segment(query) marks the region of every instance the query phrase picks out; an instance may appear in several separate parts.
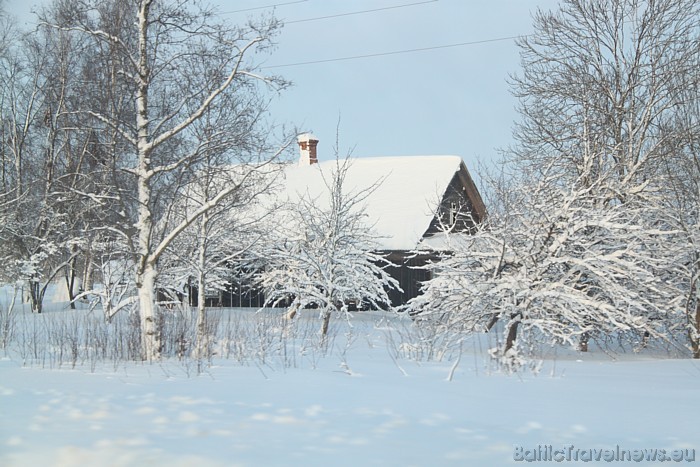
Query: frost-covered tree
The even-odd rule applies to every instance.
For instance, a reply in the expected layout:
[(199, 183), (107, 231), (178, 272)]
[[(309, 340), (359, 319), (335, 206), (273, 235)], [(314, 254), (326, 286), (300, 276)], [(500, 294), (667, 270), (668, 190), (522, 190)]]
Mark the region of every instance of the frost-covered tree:
[[(492, 209), (490, 220), (471, 238), (454, 247), (456, 254), (436, 268), (436, 278), (426, 286), (435, 303), (444, 300), (447, 314), (454, 306), (456, 319), (467, 317), (465, 328), (490, 327), (495, 321), (503, 321), (507, 333), (501, 355), (514, 350), (517, 334), (536, 331), (554, 340), (572, 342), (576, 336), (584, 350), (589, 336), (640, 330), (656, 336), (675, 326), (679, 308), (677, 231), (664, 209), (669, 191), (668, 162), (676, 157), (688, 127), (676, 124), (680, 112), (694, 101), (683, 94), (689, 83), (697, 81), (698, 32), (700, 5), (696, 0), (564, 0), (556, 12), (538, 11), (534, 17), (534, 33), (518, 41), (523, 70), (511, 78), (513, 93), (519, 98), (521, 119), (514, 128), (515, 144), (504, 152), (506, 171), (515, 174), (495, 197), (509, 209)], [(449, 282), (463, 274), (480, 286)], [(438, 306), (420, 302), (419, 308)]]
[(97, 235), (93, 240), (91, 253), (93, 257), (91, 261), (100, 279), (99, 284), (77, 297), (88, 297), (92, 299), (90, 303), (93, 309), (100, 305), (106, 321), (110, 322), (114, 316), (122, 310), (131, 307), (137, 300), (133, 275), (133, 266), (129, 252), (124, 250), (125, 245), (121, 242), (113, 240), (109, 235)]
[(95, 205), (90, 198), (76, 199), (69, 188), (82, 185), (80, 162), (84, 157), (84, 139), (70, 115), (70, 103), (77, 97), (77, 77), (73, 75), (73, 69), (81, 66), (81, 55), (77, 53), (78, 45), (64, 37), (43, 32), (20, 35), (3, 53), (0, 66), (3, 77), (0, 105), (2, 125), (2, 158), (0, 170), (2, 196), (5, 201), (2, 210), (3, 221), (0, 230), (3, 247), (3, 270), (12, 283), (18, 279), (25, 280), (33, 311), (41, 312), (43, 299), (49, 283), (63, 271), (74, 270), (84, 238), (81, 219), (93, 212)]
[(201, 215), (198, 220), (187, 228), (171, 244), (164, 255), (159, 285), (161, 289), (170, 291), (177, 295), (191, 292), (189, 285), (195, 285), (197, 292), (197, 328), (195, 354), (204, 357), (211, 355), (212, 345), (207, 318), (206, 300), (207, 292), (232, 290), (232, 276), (240, 275), (252, 253), (266, 234), (263, 220), (270, 213), (257, 208), (260, 196), (269, 193), (281, 164), (262, 163), (257, 165), (213, 166), (205, 168), (174, 203), (174, 218), (185, 219), (209, 201), (211, 196), (230, 186), (237, 186), (236, 190), (216, 207)]
[[(103, 135), (112, 135), (121, 150), (113, 161), (113, 178), (118, 184), (122, 221), (111, 227), (128, 247), (133, 257), (134, 281), (138, 296), (143, 358), (150, 359), (158, 358), (161, 346), (157, 325), (156, 286), (159, 259), (178, 235), (235, 190), (235, 185), (223, 188), (189, 216), (176, 224), (163, 219), (168, 213), (168, 207), (214, 145), (227, 144), (229, 148), (241, 146), (243, 150), (230, 156), (249, 153), (250, 146), (256, 146), (255, 154), (266, 154), (266, 148), (259, 145), (260, 134), (245, 133), (250, 125), (228, 134), (229, 127), (210, 127), (204, 138), (197, 137), (197, 125), (208, 113), (231, 116), (230, 122), (238, 122), (237, 117), (257, 124), (261, 116), (256, 82), (282, 86), (281, 81), (257, 75), (249, 57), (267, 48), (280, 24), (273, 19), (238, 27), (218, 20), (212, 11), (198, 2), (143, 0), (128, 2), (108, 0), (92, 0), (67, 5), (65, 13), (68, 20), (58, 23), (46, 19), (41, 25), (89, 38), (98, 49), (104, 52), (94, 66), (111, 70), (116, 91), (109, 105), (97, 107), (83, 106), (79, 112), (90, 116)], [(124, 101), (131, 104), (133, 112), (125, 112), (121, 105)]]
[(504, 335), (501, 346), (491, 351), (508, 365), (520, 362), (525, 353), (539, 345), (564, 344), (585, 350), (590, 338), (628, 335), (641, 340), (645, 335), (668, 339), (667, 322), (679, 319), (683, 299), (667, 276), (675, 258), (668, 246), (676, 232), (656, 223), (647, 205), (630, 203), (606, 206), (597, 186), (575, 185), (570, 188), (559, 187), (555, 180), (545, 177), (537, 185), (511, 183), (500, 187), (502, 204), (494, 207), (487, 220), (471, 235), (447, 235), (453, 251), (431, 266), (435, 277), (424, 285), (424, 294), (411, 301), (411, 307), (421, 318), (434, 320), (447, 331), (481, 332), (490, 330), (498, 322), (502, 323)]
[[(562, 177), (560, 183), (595, 183), (599, 177), (605, 177), (612, 193), (621, 201), (662, 175), (663, 161), (674, 154), (674, 146), (668, 143), (680, 139), (686, 129), (671, 124), (684, 106), (694, 104), (682, 94), (689, 84), (697, 81), (698, 31), (700, 24), (700, 4), (695, 0), (564, 0), (557, 11), (538, 11), (534, 17), (534, 33), (519, 40), (522, 71), (511, 77), (513, 94), (519, 99), (520, 120), (514, 128), (515, 145), (505, 152), (506, 159), (517, 165), (517, 169), (531, 171), (535, 174), (542, 168), (553, 169)], [(584, 174), (591, 180), (581, 179)]]
[[(594, 189), (598, 200), (597, 209), (635, 209), (640, 205), (646, 206), (646, 222), (671, 229), (691, 231), (678, 223), (681, 218), (691, 222), (693, 208), (687, 202), (684, 209), (678, 201), (678, 179), (686, 176), (677, 168), (689, 165), (682, 161), (692, 161), (692, 145), (698, 134), (698, 121), (688, 117), (697, 105), (697, 66), (700, 56), (700, 4), (694, 0), (565, 0), (556, 12), (538, 12), (535, 16), (535, 33), (519, 41), (523, 71), (512, 78), (514, 94), (520, 99), (521, 120), (514, 129), (516, 144), (505, 153), (512, 169), (526, 174), (534, 180), (540, 180), (543, 168), (560, 176), (553, 182), (564, 187), (580, 186)], [(681, 289), (677, 265), (692, 271), (692, 241), (686, 243), (685, 255), (679, 251), (678, 236), (667, 237), (666, 246), (658, 251), (659, 255), (677, 251), (675, 266), (657, 272)], [(686, 296), (694, 296), (692, 279), (685, 282)], [(692, 338), (694, 318), (688, 322)]]
[(378, 252), (378, 238), (372, 231), (363, 207), (376, 185), (360, 188), (347, 186), (345, 180), (351, 165), (351, 159), (338, 160), (332, 173), (321, 174), (326, 188), (316, 197), (307, 192), (289, 195), (293, 198), (274, 216), (279, 222), (276, 230), (263, 254), (263, 268), (258, 278), (266, 297), (267, 305), (289, 304), (288, 317), (293, 318), (298, 310), (309, 307), (319, 308), (322, 322), (321, 335), (326, 337), (331, 316), (336, 312), (347, 313), (349, 304), (365, 305), (376, 308), (390, 307), (391, 302), (387, 293), (388, 288), (398, 288), (398, 284), (384, 269), (390, 262)]
[[(681, 250), (678, 260), (683, 272), (679, 281), (683, 289), (683, 294), (686, 298), (685, 305), (687, 335), (694, 358), (700, 358), (700, 81), (686, 82), (681, 95), (684, 103), (672, 124), (680, 137), (669, 142), (675, 156), (666, 161), (665, 167), (669, 190), (665, 200), (665, 210), (668, 222), (679, 231), (677, 248)], [(700, 54), (697, 55), (695, 67), (700, 67)]]

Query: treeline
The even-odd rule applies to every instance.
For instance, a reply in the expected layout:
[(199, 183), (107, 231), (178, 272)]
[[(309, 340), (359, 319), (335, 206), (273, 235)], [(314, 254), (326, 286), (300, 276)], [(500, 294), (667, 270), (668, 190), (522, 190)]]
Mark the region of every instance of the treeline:
[[(282, 78), (260, 74), (256, 63), (270, 46), (281, 25), (274, 17), (232, 26), (199, 2), (184, 2), (92, 0), (83, 2), (56, 0), (46, 5), (37, 15), (38, 26), (32, 31), (18, 31), (9, 15), (3, 12), (0, 51), (0, 272), (2, 282), (27, 284), (33, 310), (40, 313), (48, 283), (62, 277), (70, 299), (119, 271), (119, 264), (129, 266), (128, 276), (136, 291), (131, 297), (113, 296), (120, 291), (102, 291), (111, 307), (138, 306), (144, 359), (158, 356), (155, 303), (159, 263), (181, 233), (193, 227), (203, 216), (214, 215), (219, 202), (239, 197), (251, 175), (274, 160), (285, 149), (284, 137), (277, 141), (266, 110), (272, 94), (288, 85)], [(188, 197), (196, 180), (203, 191), (196, 207), (184, 214), (175, 201)], [(215, 174), (234, 164), (240, 169), (233, 183), (221, 183)], [(123, 275), (106, 280), (123, 281)]]

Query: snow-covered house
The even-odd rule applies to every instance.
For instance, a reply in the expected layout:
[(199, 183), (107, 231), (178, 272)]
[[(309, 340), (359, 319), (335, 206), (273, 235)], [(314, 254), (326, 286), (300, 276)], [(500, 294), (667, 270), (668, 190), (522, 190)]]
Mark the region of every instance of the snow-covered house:
[[(404, 292), (394, 291), (390, 295), (394, 305), (404, 304), (419, 293), (420, 282), (428, 278), (428, 272), (418, 268), (434, 255), (434, 250), (444, 248), (444, 236), (439, 234), (446, 228), (455, 231), (466, 231), (485, 217), (485, 206), (465, 164), (460, 156), (429, 156), (363, 157), (353, 159), (346, 173), (344, 191), (350, 193), (360, 191), (377, 184), (366, 200), (364, 206), (368, 224), (372, 225), (378, 241), (378, 249), (399, 267), (389, 269), (390, 273), (399, 283)], [(298, 137), (300, 152), (299, 163), (288, 166), (280, 179), (278, 189), (281, 195), (291, 199), (303, 193), (313, 198), (329, 196), (324, 177), (328, 178), (336, 167), (336, 160), (319, 161), (317, 155), (318, 139), (309, 133)]]
[[(419, 294), (420, 282), (429, 279), (429, 272), (419, 267), (436, 258), (436, 251), (446, 250), (444, 230), (452, 232), (467, 231), (485, 218), (485, 205), (461, 157), (433, 155), (429, 156), (365, 157), (352, 159), (345, 174), (343, 192), (347, 194), (357, 193), (371, 188), (362, 206), (366, 217), (366, 224), (371, 226), (377, 241), (377, 251), (397, 266), (388, 268), (389, 274), (397, 280), (402, 290), (392, 290), (388, 293), (394, 306), (402, 305)], [(278, 207), (298, 204), (302, 196), (324, 206), (330, 201), (328, 183), (338, 168), (336, 159), (319, 161), (317, 155), (318, 139), (309, 133), (298, 137), (300, 156), (298, 163), (269, 166), (259, 172), (257, 180), (269, 186), (264, 195), (247, 205), (251, 219), (265, 219), (278, 227), (285, 224), (284, 211)], [(232, 284), (228, 291), (218, 291), (210, 297), (212, 306), (257, 307), (264, 305), (264, 298), (254, 285), (243, 279), (231, 278)], [(196, 296), (190, 289), (190, 305)], [(238, 169), (233, 167), (234, 180)]]

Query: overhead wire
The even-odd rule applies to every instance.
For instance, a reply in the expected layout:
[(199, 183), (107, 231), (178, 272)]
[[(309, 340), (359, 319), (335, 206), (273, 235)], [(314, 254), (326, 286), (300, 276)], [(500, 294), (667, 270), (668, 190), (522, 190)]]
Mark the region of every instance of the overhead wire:
[[(261, 69), (279, 68), (353, 60), (413, 53), (450, 48), (460, 47), (511, 40), (523, 37), (527, 37), (530, 35), (520, 35), (456, 43), (434, 46), (365, 54), (349, 56), (273, 65), (262, 66)], [(288, 21), (284, 21), (284, 25), (343, 17), (371, 13), (415, 6), (438, 2), (440, 0), (424, 0), (416, 2), (396, 5), (384, 7), (355, 11)], [(219, 14), (231, 14), (304, 3), (310, 0), (293, 0), (256, 7), (222, 12)]]
[[(467, 46), (488, 43), (512, 40), (522, 37), (526, 37), (529, 35), (521, 35), (455, 43), (426, 47), (406, 49), (385, 52), (371, 53), (349, 56), (289, 63), (263, 66), (262, 69), (278, 68), (298, 66), (344, 61), (356, 60), (376, 57), (396, 55)], [(350, 16), (378, 12), (438, 2), (440, 0), (423, 0), (416, 2), (403, 4), (336, 14), (288, 21), (284, 21), (285, 25)]]
[[(389, 6), (371, 9), (361, 10), (316, 17), (306, 18), (289, 21), (284, 21), (285, 24), (293, 24), (305, 22), (329, 19), (377, 12), (402, 8), (437, 2), (438, 0), (424, 0), (416, 2)], [(309, 0), (297, 0), (295, 1), (291, 1), (250, 8), (221, 12), (221, 14), (231, 14), (271, 8), (307, 2)]]
[(264, 66), (260, 68), (266, 69), (298, 66), (333, 62), (354, 60), (377, 57), (412, 53), (473, 45), (519, 39), (517, 38), (527, 37), (530, 35), (521, 35), (517, 36), (512, 36), (472, 41), (418, 48), (407, 49), (395, 51), (383, 52), (341, 57), (283, 64)]
[(307, 2), (309, 0), (294, 0), (296, 1), (291, 1), (273, 4), (262, 6), (236, 10), (230, 11), (221, 12), (220, 14), (231, 14), (251, 11), (270, 8), (274, 8), (280, 6), (296, 4)]
[(333, 18), (377, 12), (402, 8), (420, 5), (437, 2), (439, 0), (425, 0), (423, 1), (378, 8), (342, 13), (330, 15), (308, 18), (289, 21), (284, 21), (284, 25), (313, 21), (329, 19)]

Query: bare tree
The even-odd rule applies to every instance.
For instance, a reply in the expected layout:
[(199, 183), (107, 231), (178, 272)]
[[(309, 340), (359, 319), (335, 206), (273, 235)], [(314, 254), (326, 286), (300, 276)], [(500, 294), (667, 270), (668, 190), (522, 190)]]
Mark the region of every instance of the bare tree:
[(232, 277), (240, 275), (265, 235), (264, 219), (272, 212), (255, 207), (259, 204), (259, 198), (274, 189), (273, 185), (282, 166), (278, 164), (263, 163), (254, 165), (248, 164), (238, 164), (234, 166), (222, 166), (208, 165), (191, 183), (174, 204), (173, 220), (183, 220), (209, 202), (211, 197), (227, 187), (236, 186), (235, 190), (216, 207), (203, 214), (169, 245), (163, 259), (162, 272), (159, 280), (160, 288), (173, 292), (173, 298), (190, 292), (190, 281), (194, 279), (197, 292), (197, 332), (194, 354), (203, 359), (212, 355), (212, 344), (207, 316), (206, 302), (207, 292), (220, 292), (232, 289)]
[(81, 62), (75, 44), (63, 37), (40, 33), (22, 35), (3, 57), (2, 70), (5, 78), (2, 95), (2, 134), (3, 150), (2, 173), (2, 192), (6, 203), (3, 210), (5, 221), (0, 229), (4, 244), (7, 248), (3, 264), (11, 276), (23, 278), (27, 283), (33, 311), (41, 312), (43, 299), (50, 281), (65, 269), (74, 269), (82, 237), (76, 233), (78, 219), (93, 209), (91, 201), (76, 202), (64, 191), (67, 185), (75, 182), (74, 152), (70, 148), (81, 148), (79, 133), (72, 130), (72, 123), (67, 119), (69, 102), (75, 95), (76, 87), (72, 69)]
[[(697, 104), (697, 94), (688, 91), (697, 80), (698, 46), (698, 31), (700, 27), (700, 5), (697, 1), (653, 0), (565, 0), (556, 12), (538, 11), (534, 18), (535, 34), (517, 41), (521, 50), (522, 72), (512, 77), (513, 92), (520, 100), (521, 120), (514, 129), (516, 144), (505, 152), (506, 161), (536, 184), (545, 181), (564, 187), (590, 188), (595, 191), (596, 209), (610, 209), (618, 211), (628, 204), (632, 213), (640, 204), (646, 206), (645, 218), (640, 224), (652, 229), (672, 229), (675, 223), (666, 217), (673, 182), (668, 167), (684, 150), (682, 146), (688, 142), (688, 132), (697, 134), (697, 122), (680, 124), (679, 117)], [(678, 285), (678, 265), (669, 261), (669, 269), (657, 272)], [(549, 171), (548, 178), (543, 177), (542, 170)], [(666, 247), (658, 255), (671, 252)], [(679, 237), (667, 237), (667, 241), (674, 241)], [(582, 348), (587, 335), (583, 335)]]
[(308, 192), (295, 194), (276, 216), (280, 221), (275, 235), (271, 236), (263, 257), (264, 267), (258, 276), (269, 306), (289, 303), (288, 317), (293, 318), (298, 310), (309, 307), (317, 307), (322, 315), (321, 335), (325, 340), (331, 316), (336, 312), (347, 313), (349, 305), (355, 303), (359, 308), (363, 303), (374, 308), (390, 307), (391, 303), (386, 290), (398, 287), (398, 283), (384, 269), (392, 264), (378, 252), (378, 240), (367, 220), (363, 207), (377, 185), (365, 187), (348, 187), (345, 180), (352, 163), (350, 159), (336, 160), (336, 165), (331, 174), (321, 174), (326, 188), (317, 198)]
[[(223, 188), (189, 216), (177, 224), (162, 223), (160, 219), (168, 213), (167, 208), (213, 144), (219, 144), (223, 129), (211, 127), (212, 137), (202, 140), (193, 136), (195, 124), (209, 112), (223, 102), (234, 102), (256, 115), (255, 108), (246, 107), (247, 97), (255, 94), (256, 82), (277, 86), (284, 85), (282, 81), (257, 74), (248, 59), (252, 53), (266, 50), (280, 24), (274, 19), (239, 27), (216, 21), (212, 11), (195, 2), (142, 0), (131, 3), (102, 0), (94, 0), (70, 6), (70, 21), (62, 24), (44, 20), (44, 26), (86, 36), (107, 52), (103, 58), (114, 65), (115, 78), (120, 84), (120, 95), (133, 104), (134, 113), (124, 113), (112, 108), (81, 108), (106, 132), (112, 131), (127, 150), (117, 156), (113, 177), (135, 190), (135, 197), (126, 189), (119, 189), (125, 222), (112, 227), (132, 251), (140, 320), (143, 359), (159, 358), (160, 338), (157, 324), (156, 283), (159, 260), (167, 248), (180, 233), (233, 192), (235, 187)], [(237, 132), (233, 137), (245, 142), (245, 132)]]
[(644, 333), (668, 339), (682, 313), (680, 278), (686, 265), (679, 265), (678, 229), (668, 217), (669, 163), (679, 157), (679, 142), (687, 140), (688, 125), (678, 125), (678, 116), (698, 100), (686, 92), (689, 83), (697, 81), (698, 35), (700, 24), (700, 4), (693, 0), (563, 0), (557, 12), (538, 11), (534, 17), (535, 33), (518, 40), (523, 71), (511, 77), (513, 92), (519, 98), (521, 119), (514, 128), (515, 145), (504, 151), (505, 171), (513, 175), (503, 184), (493, 184), (494, 197), (503, 207), (492, 206), (489, 220), (472, 236), (455, 243), (455, 253), (435, 267), (435, 279), (428, 284), (425, 296), (413, 302), (419, 310), (444, 311), (446, 321), (467, 330), (489, 329), (499, 321), (504, 325), (504, 345), (495, 352), (501, 358), (518, 360), (518, 336), (533, 344), (533, 337), (543, 336), (547, 342), (577, 343), (584, 351), (591, 336)]
[[(511, 77), (513, 93), (520, 99), (521, 120), (513, 129), (517, 144), (505, 152), (506, 159), (536, 176), (539, 167), (555, 168), (562, 177), (561, 183), (587, 182), (592, 186), (600, 176), (606, 178), (615, 197), (622, 202), (656, 184), (662, 174), (663, 161), (672, 155), (673, 146), (665, 143), (678, 139), (683, 130), (671, 125), (680, 107), (692, 103), (684, 100), (682, 92), (689, 79), (696, 75), (697, 33), (700, 16), (700, 4), (694, 0), (564, 0), (557, 12), (538, 11), (534, 18), (535, 33), (518, 41), (521, 52), (522, 72)], [(580, 180), (583, 173), (591, 180)]]
[(556, 181), (545, 178), (535, 185), (509, 180), (508, 185), (494, 185), (491, 189), (502, 191), (498, 198), (506, 201), (499, 208), (495, 206), (488, 218), (473, 234), (453, 234), (446, 232), (451, 251), (431, 267), (435, 276), (424, 286), (424, 294), (411, 301), (411, 308), (420, 318), (443, 328), (444, 332), (489, 332), (498, 321), (504, 324), (502, 345), (491, 350), (509, 369), (519, 366), (530, 351), (536, 353), (540, 345), (564, 344), (585, 351), (590, 338), (629, 338), (642, 342), (645, 334), (667, 340), (671, 337), (663, 323), (678, 319), (682, 301), (678, 290), (665, 274), (676, 257), (669, 247), (676, 232), (646, 224), (648, 206), (641, 203), (602, 207), (597, 188), (578, 184), (570, 188), (558, 188)]
[[(677, 262), (682, 268), (678, 280), (685, 292), (686, 299), (685, 304), (686, 328), (691, 350), (694, 358), (700, 358), (700, 83), (697, 74), (689, 77), (678, 75), (679, 85), (682, 89), (680, 102), (684, 103), (679, 108), (675, 119), (672, 123), (674, 132), (680, 137), (667, 143), (675, 156), (665, 161), (666, 178), (669, 188), (665, 201), (666, 220), (679, 231), (678, 240), (680, 251)], [(695, 58), (695, 69), (700, 65), (700, 53)], [(696, 37), (696, 47), (700, 46), (700, 37)]]

